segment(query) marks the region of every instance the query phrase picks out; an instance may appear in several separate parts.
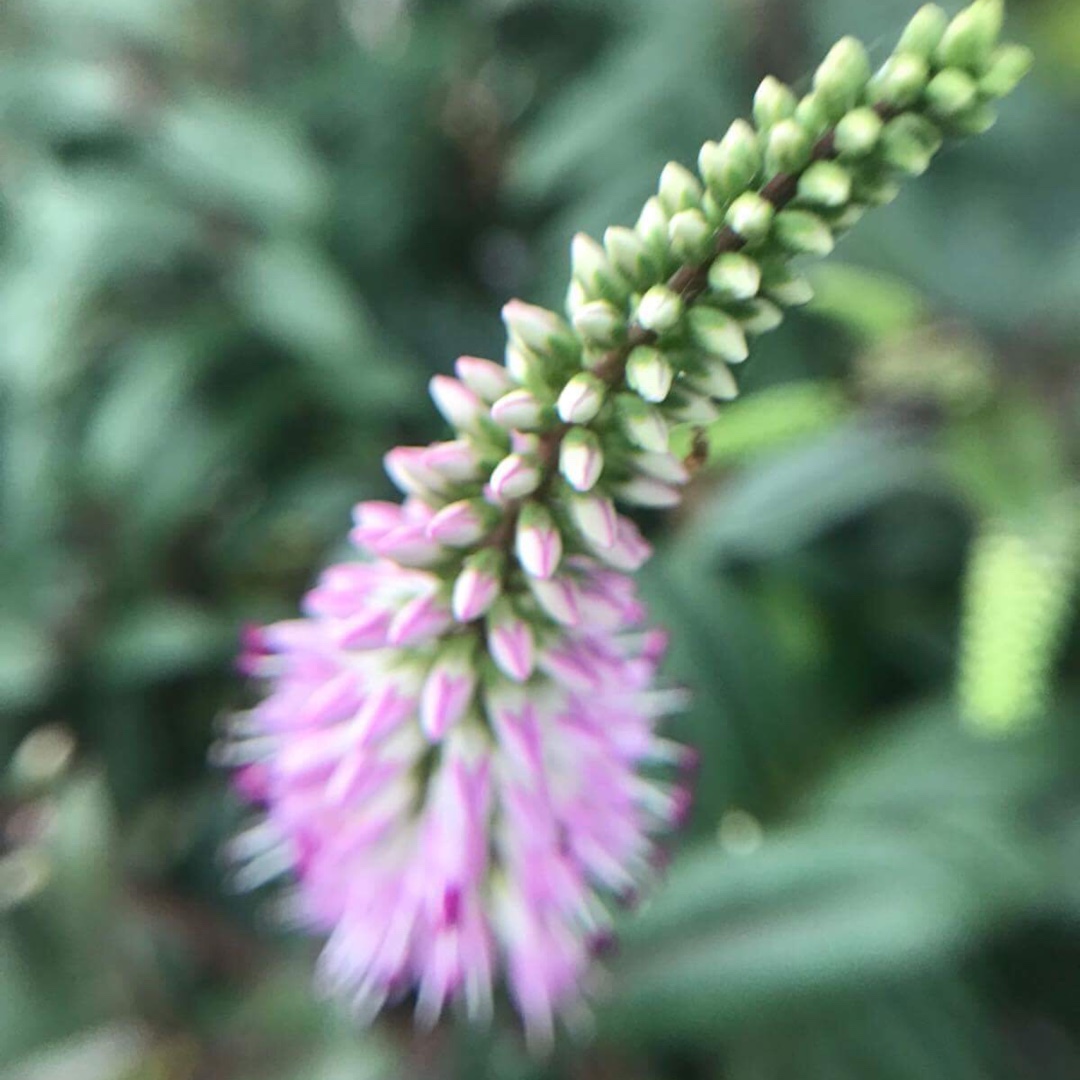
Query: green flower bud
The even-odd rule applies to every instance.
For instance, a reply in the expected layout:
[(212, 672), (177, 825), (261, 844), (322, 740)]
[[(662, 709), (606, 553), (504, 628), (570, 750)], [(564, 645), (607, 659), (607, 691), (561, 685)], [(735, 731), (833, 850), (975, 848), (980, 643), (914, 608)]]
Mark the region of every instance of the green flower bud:
[(502, 318), (510, 338), (516, 344), (542, 355), (551, 352), (563, 352), (574, 349), (573, 336), (570, 327), (555, 313), (543, 308), (517, 300), (511, 300), (502, 308)]
[(650, 251), (656, 254), (667, 253), (669, 216), (657, 196), (646, 201), (634, 229)]
[(639, 302), (636, 315), (637, 322), (646, 329), (660, 334), (677, 327), (683, 312), (683, 304), (679, 295), (664, 285), (657, 285), (646, 292)]
[(850, 202), (845, 206), (831, 211), (826, 214), (826, 221), (836, 237), (850, 230), (865, 214), (867, 206), (854, 202)]
[(732, 203), (726, 214), (726, 221), (732, 230), (749, 243), (763, 240), (769, 233), (775, 209), (769, 201), (755, 192), (745, 192)]
[(639, 233), (632, 229), (621, 227), (609, 227), (604, 234), (604, 247), (610, 261), (614, 268), (635, 285), (642, 285), (649, 280), (654, 280), (660, 269), (656, 259), (652, 256), (645, 241)]
[(753, 101), (753, 111), (754, 121), (760, 130), (765, 131), (780, 121), (794, 116), (798, 100), (788, 86), (771, 76), (767, 76), (761, 83), (755, 93)]
[(956, 135), (971, 136), (982, 134), (989, 130), (997, 120), (997, 109), (985, 102), (976, 101), (970, 107), (959, 114), (950, 118), (948, 122), (949, 130)]
[(813, 86), (829, 111), (830, 119), (837, 118), (854, 106), (869, 80), (871, 71), (868, 57), (864, 46), (855, 38), (849, 36), (841, 39), (830, 51), (815, 73)]
[(878, 207), (887, 205), (896, 199), (900, 191), (900, 186), (891, 176), (875, 173), (869, 173), (857, 176), (853, 189), (853, 198), (872, 207)]
[(700, 171), (710, 189), (720, 198), (725, 200), (744, 190), (756, 177), (761, 167), (762, 160), (757, 134), (748, 122), (740, 119), (732, 123), (720, 143), (705, 143), (699, 156)]
[(681, 261), (687, 263), (698, 263), (707, 257), (714, 230), (700, 209), (688, 209), (680, 212), (673, 216), (669, 224), (669, 235), (672, 253)]
[(929, 77), (929, 67), (925, 60), (916, 55), (900, 53), (890, 57), (872, 79), (868, 89), (871, 101), (899, 108), (905, 108), (914, 104), (923, 92)]
[(573, 239), (571, 247), (572, 275), (582, 286), (589, 299), (607, 298), (612, 299), (624, 299), (629, 293), (628, 285), (611, 264), (602, 246), (592, 238), (583, 233), (577, 233)]
[(811, 165), (800, 177), (798, 187), (798, 194), (801, 199), (816, 205), (830, 208), (843, 206), (850, 197), (852, 182), (851, 173), (841, 165), (833, 161), (818, 161)]
[(761, 269), (756, 260), (742, 253), (729, 252), (721, 255), (713, 263), (709, 271), (709, 288), (721, 299), (735, 301), (746, 300), (756, 295), (760, 287), (761, 279)]
[(727, 401), (733, 400), (738, 396), (739, 388), (733, 373), (727, 365), (721, 362), (714, 362), (707, 365), (705, 369), (689, 377), (687, 381), (694, 390), (711, 398)]
[(926, 89), (926, 98), (930, 111), (937, 116), (946, 118), (954, 116), (964, 111), (976, 101), (977, 89), (975, 82), (969, 75), (957, 68), (945, 68), (932, 78)]
[(785, 307), (801, 306), (813, 299), (813, 288), (806, 278), (794, 272), (787, 263), (778, 261), (763, 269), (762, 291), (775, 302)]
[(818, 216), (805, 210), (785, 210), (777, 215), (773, 235), (785, 249), (797, 254), (801, 253), (823, 256), (827, 255), (833, 250), (834, 244), (832, 233), (827, 224)]
[(992, 54), (986, 72), (979, 81), (979, 91), (990, 98), (1001, 98), (1010, 93), (1030, 70), (1034, 59), (1031, 50), (1021, 45), (1010, 44), (1002, 46)]
[(884, 160), (890, 165), (910, 175), (921, 175), (928, 167), (933, 155), (941, 147), (941, 132), (930, 120), (913, 113), (907, 113), (892, 120), (885, 127), (882, 139)]
[(1003, 0), (975, 0), (970, 6), (956, 15), (947, 27), (935, 52), (935, 58), (942, 66), (963, 68), (981, 74), (986, 67), (1001, 30), (1003, 19)]
[(586, 303), (577, 308), (573, 316), (573, 325), (586, 344), (607, 347), (617, 344), (625, 334), (627, 322), (625, 314), (618, 308), (603, 299)]
[(882, 119), (871, 107), (861, 107), (846, 114), (837, 124), (834, 139), (837, 152), (845, 157), (861, 157), (866, 155), (876, 146), (884, 125)]
[(669, 362), (660, 350), (647, 346), (638, 346), (631, 352), (627, 362), (626, 373), (627, 384), (647, 402), (661, 403), (668, 397), (674, 377), (674, 372)]
[(780, 326), (783, 320), (783, 313), (777, 305), (768, 300), (761, 298), (757, 298), (750, 301), (747, 305), (747, 312), (739, 318), (745, 332), (757, 336), (768, 332)]
[(628, 439), (634, 446), (647, 451), (664, 452), (668, 449), (669, 439), (669, 428), (660, 411), (633, 394), (620, 394), (616, 404), (616, 414), (622, 428)]
[(739, 363), (745, 360), (748, 355), (748, 348), (744, 332), (738, 321), (726, 313), (717, 309), (699, 305), (689, 312), (689, 322), (692, 335), (696, 342), (708, 353), (730, 363)]
[(795, 119), (786, 119), (777, 123), (768, 133), (765, 155), (765, 166), (767, 174), (771, 176), (780, 173), (795, 173), (802, 169), (809, 161), (812, 148), (812, 138)]
[(795, 119), (812, 139), (821, 136), (831, 124), (833, 117), (824, 97), (820, 93), (813, 92), (803, 97), (798, 104), (795, 115)]
[(673, 215), (682, 210), (700, 207), (703, 191), (699, 180), (688, 170), (678, 163), (670, 162), (663, 169), (660, 179), (658, 193), (660, 201), (667, 213)]
[(942, 8), (934, 4), (928, 4), (917, 11), (908, 24), (901, 37), (896, 50), (896, 54), (907, 54), (928, 61), (937, 49), (948, 25), (948, 17)]

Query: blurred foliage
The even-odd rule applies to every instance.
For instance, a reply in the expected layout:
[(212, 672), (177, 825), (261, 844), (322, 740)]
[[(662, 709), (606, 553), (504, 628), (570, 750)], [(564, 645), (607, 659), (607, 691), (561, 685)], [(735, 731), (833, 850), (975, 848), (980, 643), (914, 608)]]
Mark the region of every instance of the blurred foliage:
[(1073, 621), (1080, 261), (1074, 194), (1080, 184), (1080, 7), (1072, 0), (1015, 2), (1015, 35), (1044, 51), (1041, 66), (990, 136), (953, 153), (891, 208), (869, 216), (816, 278), (817, 305), (759, 344), (747, 382), (755, 389), (709, 432), (709, 463), (676, 521), (650, 523), (661, 552), (644, 574), (655, 613), (673, 632), (672, 678), (693, 688), (695, 705), (674, 727), (703, 751), (697, 812), (665, 883), (642, 912), (627, 916), (623, 949), (605, 965), (595, 1035), (532, 1063), (509, 1025), (414, 1035), (406, 1009), (363, 1033), (309, 990), (311, 946), (280, 933), (269, 901), (231, 896), (216, 854), (237, 813), (204, 760), (215, 716), (242, 698), (228, 667), (240, 623), (284, 614), (342, 535), (351, 503), (387, 490), (379, 458), (392, 444), (438, 433), (423, 381), (458, 355), (499, 348), (498, 307), (513, 293), (552, 302), (562, 293), (569, 234), (628, 220), (669, 158), (683, 158), (747, 107), (755, 81), (769, 71), (796, 82), (841, 33), (888, 40), (910, 12), (910, 0), (676, 0), (341, 0), (5, 0), (0, 18), (0, 712), (0, 1074), (20, 1080), (108, 1080), (626, 1077), (635, 1080), (1066, 1078), (1080, 1073), (1080, 741), (1074, 720), (1080, 672)]

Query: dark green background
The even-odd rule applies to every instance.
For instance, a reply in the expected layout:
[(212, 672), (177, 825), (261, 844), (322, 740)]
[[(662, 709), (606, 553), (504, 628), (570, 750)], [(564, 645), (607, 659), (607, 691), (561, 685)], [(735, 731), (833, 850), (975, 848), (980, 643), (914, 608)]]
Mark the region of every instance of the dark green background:
[(0, 28), (0, 766), (0, 1075), (25, 1080), (362, 1080), (396, 1077), (784, 1080), (1066, 1079), (1080, 1075), (1080, 669), (1069, 641), (1045, 716), (1004, 738), (989, 738), (953, 705), (965, 554), (987, 512), (1038, 516), (1040, 500), (1069, 483), (1080, 442), (1075, 340), (1080, 286), (1080, 8), (1071, 0), (1013, 3), (1008, 30), (1037, 51), (1038, 67), (988, 135), (950, 150), (892, 206), (870, 215), (817, 276), (821, 300), (759, 344), (745, 380), (752, 394), (718, 430), (717, 459), (675, 520), (646, 522), (661, 551), (642, 582), (674, 640), (669, 675), (693, 688), (696, 705), (673, 729), (703, 750), (696, 814), (655, 903), (627, 924), (590, 1040), (563, 1043), (549, 1063), (529, 1062), (507, 1016), (485, 1035), (452, 1024), (416, 1037), (405, 1009), (363, 1034), (309, 990), (313, 946), (277, 931), (269, 898), (231, 896), (218, 853), (239, 815), (205, 758), (218, 718), (247, 699), (229, 667), (240, 624), (288, 615), (320, 565), (340, 552), (352, 503), (389, 493), (379, 459), (391, 445), (440, 435), (424, 383), (461, 353), (500, 355), (499, 306), (512, 295), (558, 305), (572, 232), (631, 222), (667, 159), (693, 162), (699, 145), (747, 110), (756, 81), (770, 71), (799, 86), (835, 38), (854, 32), (883, 59), (913, 7), (907, 0), (110, 0), (3, 0)]

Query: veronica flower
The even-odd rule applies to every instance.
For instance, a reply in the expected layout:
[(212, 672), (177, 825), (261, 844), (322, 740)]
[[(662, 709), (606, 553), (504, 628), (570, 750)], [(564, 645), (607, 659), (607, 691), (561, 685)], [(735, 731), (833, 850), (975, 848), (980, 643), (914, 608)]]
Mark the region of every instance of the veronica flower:
[(1026, 68), (1026, 52), (994, 43), (1001, 14), (998, 0), (980, 0), (951, 22), (933, 6), (919, 11), (893, 55), (873, 78), (863, 46), (846, 38), (830, 52), (804, 98), (769, 78), (754, 97), (755, 127), (742, 120), (701, 150), (699, 176), (670, 164), (634, 229), (609, 229), (602, 244), (581, 235), (574, 240), (567, 318), (515, 300), (502, 310), (509, 338), (504, 365), (469, 356), (431, 383), (434, 402), (454, 431), (450, 441), (392, 450), (384, 461), (405, 501), (361, 503), (351, 535), (357, 560), (328, 568), (304, 601), (303, 617), (249, 632), (240, 666), (266, 687), (262, 702), (235, 718), (221, 754), (259, 819), (232, 844), (241, 884), (253, 886), (287, 873), (295, 919), (325, 938), (319, 981), (369, 1018), (389, 1002), (414, 993), (419, 1021), (432, 1024), (452, 1002), (477, 1019), (489, 1015), (497, 983), (505, 984), (535, 1043), (551, 1041), (556, 1015), (574, 1017), (585, 1007), (591, 953), (610, 935), (616, 902), (636, 896), (654, 877), (658, 838), (684, 819), (690, 802), (684, 779), (694, 753), (663, 738), (657, 723), (683, 701), (657, 679), (666, 638), (650, 624), (631, 577), (652, 549), (620, 506), (675, 507), (690, 474), (676, 450), (678, 425), (710, 423), (739, 389), (732, 368), (746, 358), (747, 338), (777, 326), (781, 307), (808, 300), (809, 288), (788, 266), (793, 254), (825, 253), (868, 205), (890, 201), (898, 176), (921, 173), (944, 136), (985, 128), (992, 99), (1009, 91)]

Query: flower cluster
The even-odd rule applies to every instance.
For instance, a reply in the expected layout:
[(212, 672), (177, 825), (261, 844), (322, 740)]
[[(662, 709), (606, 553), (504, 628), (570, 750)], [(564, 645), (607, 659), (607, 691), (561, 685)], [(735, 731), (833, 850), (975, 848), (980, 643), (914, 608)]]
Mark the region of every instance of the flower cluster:
[(845, 38), (828, 54), (805, 97), (767, 78), (754, 98), (754, 123), (740, 120), (701, 150), (698, 175), (671, 163), (634, 228), (607, 229), (601, 244), (581, 234), (574, 239), (567, 317), (514, 300), (502, 311), (509, 337), (503, 364), (466, 356), (430, 386), (435, 403), (455, 433), (450, 441), (390, 451), (385, 466), (405, 502), (361, 504), (351, 538), (364, 558), (329, 569), (305, 601), (304, 617), (252, 633), (244, 668), (270, 687), (265, 701), (236, 719), (223, 753), (245, 798), (263, 808), (260, 822), (234, 843), (248, 884), (290, 870), (297, 917), (329, 938), (320, 964), (323, 981), (370, 1015), (401, 994), (416, 992), (418, 1016), (432, 1023), (449, 1001), (461, 1001), (472, 1016), (486, 1015), (500, 973), (533, 1036), (550, 1038), (555, 1017), (580, 1007), (591, 949), (610, 932), (611, 900), (634, 895), (652, 875), (655, 838), (682, 819), (689, 804), (682, 776), (693, 755), (657, 734), (657, 721), (678, 706), (678, 694), (655, 685), (665, 640), (647, 621), (630, 576), (650, 554), (647, 542), (619, 508), (676, 506), (689, 469), (668, 447), (674, 425), (708, 423), (738, 390), (733, 368), (748, 357), (748, 338), (777, 326), (783, 307), (808, 301), (811, 290), (791, 267), (793, 255), (823, 255), (866, 209), (893, 199), (900, 176), (922, 173), (945, 135), (978, 132), (993, 122), (992, 101), (1013, 88), (1030, 61), (1025, 49), (995, 45), (1001, 19), (1000, 0), (979, 0), (951, 21), (934, 5), (921, 9), (876, 75), (860, 43)]

